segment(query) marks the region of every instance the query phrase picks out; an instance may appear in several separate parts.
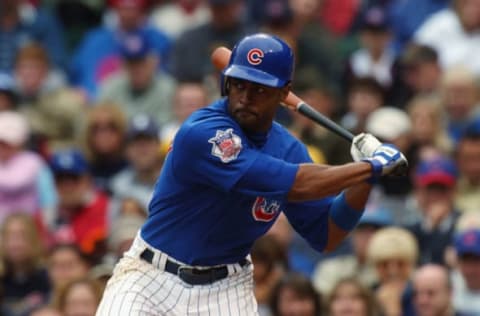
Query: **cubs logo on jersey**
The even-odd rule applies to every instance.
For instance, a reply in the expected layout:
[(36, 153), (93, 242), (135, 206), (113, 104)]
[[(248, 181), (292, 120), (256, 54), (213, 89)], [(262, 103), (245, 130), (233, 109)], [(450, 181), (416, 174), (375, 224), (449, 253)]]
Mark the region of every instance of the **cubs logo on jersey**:
[(233, 129), (230, 128), (224, 131), (220, 130), (216, 130), (216, 135), (208, 140), (209, 143), (212, 143), (212, 149), (211, 154), (221, 159), (222, 163), (227, 163), (237, 158), (242, 146), (241, 142), (241, 138), (237, 135), (233, 133)]
[(254, 49), (250, 49), (247, 54), (247, 59), (250, 64), (254, 65), (258, 65), (261, 63), (264, 56), (264, 54), (262, 50), (258, 48), (252, 48)]
[(252, 214), (256, 221), (261, 221), (268, 222), (275, 218), (278, 213), (279, 213), (280, 209), (280, 203), (275, 200), (269, 200), (263, 197), (257, 197), (252, 208)]

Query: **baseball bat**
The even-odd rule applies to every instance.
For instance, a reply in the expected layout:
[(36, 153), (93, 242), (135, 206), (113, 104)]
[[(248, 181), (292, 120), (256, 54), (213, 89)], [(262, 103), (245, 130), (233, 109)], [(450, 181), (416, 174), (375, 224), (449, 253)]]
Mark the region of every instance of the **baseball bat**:
[[(300, 98), (297, 95), (290, 91), (287, 97), (281, 104), (292, 110), (298, 112), (322, 126), (333, 132), (351, 143), (354, 137), (354, 136), (351, 132), (337, 124), (309, 105)], [(231, 51), (225, 47), (217, 47), (211, 55), (212, 62), (217, 70), (221, 70), (226, 67), (230, 59)]]

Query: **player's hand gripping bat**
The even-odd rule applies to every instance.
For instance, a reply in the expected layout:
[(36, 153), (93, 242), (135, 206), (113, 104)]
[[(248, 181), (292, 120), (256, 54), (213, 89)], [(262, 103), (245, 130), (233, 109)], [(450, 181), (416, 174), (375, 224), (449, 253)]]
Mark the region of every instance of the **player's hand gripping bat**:
[[(298, 112), (322, 126), (333, 132), (346, 140), (351, 144), (354, 136), (351, 132), (337, 124), (313, 108), (292, 92), (290, 91), (287, 97), (281, 104), (294, 111)], [(211, 55), (211, 61), (217, 70), (222, 70), (227, 66), (232, 52), (227, 47), (217, 47)], [(405, 164), (396, 169), (394, 173), (396, 175), (405, 175), (409, 166)]]

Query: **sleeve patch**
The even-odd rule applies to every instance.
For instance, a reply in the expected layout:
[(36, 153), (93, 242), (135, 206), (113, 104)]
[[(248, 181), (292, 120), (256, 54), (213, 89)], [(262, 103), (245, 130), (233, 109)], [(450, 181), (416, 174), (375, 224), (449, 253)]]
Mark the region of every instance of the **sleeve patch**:
[(212, 144), (211, 154), (219, 158), (223, 163), (227, 163), (235, 160), (238, 156), (242, 148), (241, 139), (239, 136), (233, 133), (233, 129), (230, 128), (224, 131), (220, 130), (216, 130), (216, 135), (207, 141)]

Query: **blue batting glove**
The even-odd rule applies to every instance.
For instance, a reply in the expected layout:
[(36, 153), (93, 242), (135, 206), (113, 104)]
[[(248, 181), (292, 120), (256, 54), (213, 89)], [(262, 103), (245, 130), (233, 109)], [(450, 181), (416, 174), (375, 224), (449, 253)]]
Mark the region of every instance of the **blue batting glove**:
[(372, 178), (377, 181), (381, 176), (388, 175), (405, 175), (408, 167), (408, 162), (404, 155), (392, 144), (382, 144), (379, 148), (375, 150), (372, 157), (365, 158), (361, 160), (368, 162), (372, 165)]

